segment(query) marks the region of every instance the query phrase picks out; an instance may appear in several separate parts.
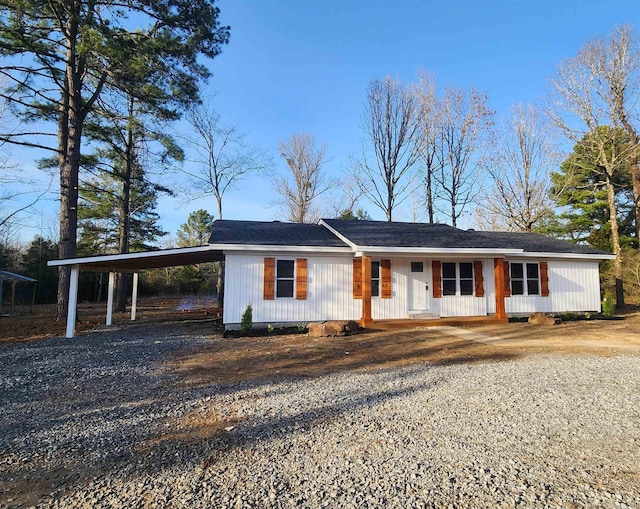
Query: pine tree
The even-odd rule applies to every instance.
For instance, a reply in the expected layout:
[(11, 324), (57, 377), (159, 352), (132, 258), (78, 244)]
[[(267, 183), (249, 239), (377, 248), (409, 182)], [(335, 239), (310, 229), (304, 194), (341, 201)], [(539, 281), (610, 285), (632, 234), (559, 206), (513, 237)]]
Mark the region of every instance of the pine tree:
[[(134, 83), (140, 100), (175, 106), (189, 103), (196, 99), (199, 82), (211, 74), (200, 57), (214, 58), (229, 39), (229, 27), (219, 27), (219, 11), (212, 0), (132, 0), (125, 2), (109, 0), (6, 0), (0, 4), (0, 54), (4, 57), (0, 72), (8, 84), (0, 96), (11, 103), (23, 119), (37, 121), (39, 126), (55, 123), (57, 144), (48, 144), (40, 140), (51, 138), (49, 130), (24, 132), (11, 131), (0, 135), (0, 139), (17, 144), (49, 150), (57, 160), (60, 174), (60, 258), (76, 257), (77, 215), (83, 133), (86, 121), (106, 87), (121, 89), (123, 83)], [(67, 314), (70, 268), (61, 268), (59, 272), (58, 299), (58, 319)]]

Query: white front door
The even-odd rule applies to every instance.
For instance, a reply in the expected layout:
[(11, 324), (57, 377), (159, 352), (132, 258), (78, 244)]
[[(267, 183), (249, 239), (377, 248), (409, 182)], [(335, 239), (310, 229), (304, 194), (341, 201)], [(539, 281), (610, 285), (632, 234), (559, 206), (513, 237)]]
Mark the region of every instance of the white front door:
[(429, 290), (428, 281), (427, 264), (425, 260), (410, 260), (408, 284), (409, 296), (408, 300), (410, 312), (424, 312), (429, 310)]

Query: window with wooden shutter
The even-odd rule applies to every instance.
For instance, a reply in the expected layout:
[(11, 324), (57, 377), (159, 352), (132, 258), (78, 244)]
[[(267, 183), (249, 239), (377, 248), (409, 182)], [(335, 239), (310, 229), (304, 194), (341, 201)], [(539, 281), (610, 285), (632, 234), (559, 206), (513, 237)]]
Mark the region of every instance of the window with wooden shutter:
[(511, 295), (510, 268), (510, 265), (508, 261), (505, 260), (503, 263), (504, 271), (504, 296), (506, 297), (510, 297)]
[(381, 294), (381, 298), (385, 299), (389, 299), (392, 297), (391, 276), (391, 260), (380, 260), (381, 278), (381, 284), (382, 288)]
[(362, 258), (354, 258), (353, 261), (353, 299), (362, 299)]
[(540, 262), (539, 267), (540, 265), (540, 271), (541, 293), (541, 297), (549, 297), (548, 263), (546, 262)]
[(274, 300), (275, 292), (275, 258), (264, 258), (264, 266), (263, 289), (263, 300)]
[(306, 300), (307, 296), (307, 259), (303, 258), (298, 258), (296, 261), (296, 300)]
[(482, 261), (478, 260), (474, 262), (474, 267), (475, 289), (475, 297), (484, 297), (484, 292), (483, 269), (483, 265)]
[(442, 290), (441, 267), (441, 261), (432, 260), (432, 290), (433, 298), (442, 298)]

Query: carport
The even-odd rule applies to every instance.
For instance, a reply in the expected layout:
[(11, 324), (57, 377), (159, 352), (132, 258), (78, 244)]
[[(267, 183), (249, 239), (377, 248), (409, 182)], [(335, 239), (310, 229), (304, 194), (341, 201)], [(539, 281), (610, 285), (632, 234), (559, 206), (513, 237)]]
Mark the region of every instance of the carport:
[(138, 285), (138, 274), (140, 270), (222, 261), (224, 256), (222, 249), (230, 249), (227, 245), (208, 245), (196, 247), (181, 248), (122, 254), (106, 255), (49, 261), (48, 266), (66, 267), (70, 268), (70, 276), (69, 301), (66, 328), (66, 338), (72, 338), (75, 334), (75, 324), (77, 308), (78, 284), (80, 271), (103, 272), (109, 272), (106, 316), (106, 326), (112, 325), (113, 302), (116, 273), (133, 273), (133, 280), (131, 300), (131, 321), (136, 320), (136, 312)]

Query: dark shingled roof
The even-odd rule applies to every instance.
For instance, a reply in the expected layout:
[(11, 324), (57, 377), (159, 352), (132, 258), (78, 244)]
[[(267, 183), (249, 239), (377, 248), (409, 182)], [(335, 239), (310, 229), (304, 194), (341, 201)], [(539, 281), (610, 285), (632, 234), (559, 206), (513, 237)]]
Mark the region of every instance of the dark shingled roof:
[(344, 242), (323, 226), (316, 224), (305, 224), (278, 222), (241, 221), (229, 220), (217, 220), (214, 224), (209, 244), (237, 244), (260, 245), (289, 246), (334, 247), (348, 247)]
[(375, 221), (355, 221), (332, 219), (323, 219), (325, 223), (358, 246), (439, 248), (446, 249), (471, 249), (475, 248), (492, 249), (522, 249), (527, 252), (544, 252), (582, 254), (608, 254), (601, 251), (536, 234), (504, 232), (485, 232), (470, 230), (463, 230), (442, 224), (387, 222)]
[(509, 232), (484, 232), (474, 232), (491, 240), (493, 244), (501, 248), (510, 248), (522, 249), (526, 252), (568, 253), (573, 254), (589, 254), (600, 255), (609, 253), (586, 246), (548, 237), (533, 233)]

